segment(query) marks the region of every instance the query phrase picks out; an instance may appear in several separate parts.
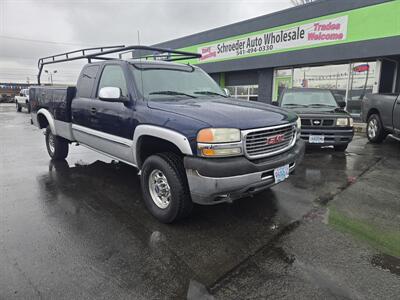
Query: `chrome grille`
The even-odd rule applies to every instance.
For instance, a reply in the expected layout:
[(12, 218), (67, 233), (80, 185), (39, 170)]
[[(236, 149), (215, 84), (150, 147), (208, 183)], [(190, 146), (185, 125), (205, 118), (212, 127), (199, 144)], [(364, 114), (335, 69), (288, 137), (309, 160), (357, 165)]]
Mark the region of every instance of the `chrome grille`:
[[(296, 128), (294, 124), (287, 124), (289, 125), (278, 126), (269, 128), (265, 128), (251, 131), (247, 131), (245, 134), (245, 149), (246, 155), (250, 158), (256, 158), (265, 157), (280, 153), (293, 146), (294, 141), (296, 134)], [(284, 139), (275, 143), (269, 144), (266, 142), (270, 139), (282, 135)]]

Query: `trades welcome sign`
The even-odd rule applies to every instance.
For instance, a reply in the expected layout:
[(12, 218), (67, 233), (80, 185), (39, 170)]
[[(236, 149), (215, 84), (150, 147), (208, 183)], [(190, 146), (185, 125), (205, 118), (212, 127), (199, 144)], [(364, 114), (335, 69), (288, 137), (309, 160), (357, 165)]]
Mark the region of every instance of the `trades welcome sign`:
[(268, 31), (229, 40), (199, 47), (196, 51), (201, 54), (200, 62), (207, 62), (221, 59), (242, 57), (266, 54), (273, 51), (314, 45), (323, 43), (332, 42), (345, 41), (347, 37), (348, 19), (348, 15), (340, 17), (318, 21), (301, 25), (283, 30), (272, 31)]

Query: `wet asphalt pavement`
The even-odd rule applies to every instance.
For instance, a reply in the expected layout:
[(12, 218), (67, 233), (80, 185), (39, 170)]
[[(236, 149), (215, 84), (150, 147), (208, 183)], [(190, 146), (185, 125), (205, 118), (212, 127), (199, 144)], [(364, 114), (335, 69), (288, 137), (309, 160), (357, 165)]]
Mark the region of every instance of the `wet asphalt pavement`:
[(18, 298), (95, 299), (152, 299), (159, 298), (222, 299), (267, 298), (398, 299), (400, 290), (400, 143), (388, 139), (381, 145), (370, 145), (364, 137), (357, 136), (346, 153), (337, 153), (330, 149), (308, 151), (304, 161), (289, 180), (255, 197), (211, 207), (198, 207), (190, 218), (173, 225), (160, 224), (149, 215), (142, 202), (138, 176), (134, 168), (118, 163), (83, 147), (71, 146), (67, 161), (54, 163), (48, 158), (42, 132), (31, 125), (29, 114), (16, 112), (13, 105), (0, 105), (0, 299)]

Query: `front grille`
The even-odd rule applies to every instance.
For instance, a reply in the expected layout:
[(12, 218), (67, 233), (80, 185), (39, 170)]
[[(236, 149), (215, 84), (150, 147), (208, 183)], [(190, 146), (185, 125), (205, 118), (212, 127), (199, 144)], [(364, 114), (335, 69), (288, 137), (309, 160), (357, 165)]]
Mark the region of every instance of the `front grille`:
[(319, 127), (334, 126), (335, 124), (335, 120), (333, 119), (323, 119), (319, 118), (305, 119), (302, 118), (301, 120), (302, 126), (307, 127)]
[[(251, 131), (245, 134), (245, 147), (246, 155), (250, 158), (257, 158), (269, 156), (282, 152), (287, 149), (292, 145), (296, 135), (296, 128), (294, 124), (287, 124), (289, 125), (268, 128)], [(268, 141), (276, 139), (275, 141), (269, 144)]]
[(326, 119), (324, 120), (323, 121), (323, 126), (333, 126), (334, 124), (334, 120), (332, 119)]

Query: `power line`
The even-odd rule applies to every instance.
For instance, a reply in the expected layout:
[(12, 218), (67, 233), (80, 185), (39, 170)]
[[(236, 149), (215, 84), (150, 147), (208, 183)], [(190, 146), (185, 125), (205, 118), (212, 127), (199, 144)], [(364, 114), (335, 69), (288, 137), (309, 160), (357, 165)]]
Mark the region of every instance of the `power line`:
[(59, 45), (63, 45), (80, 46), (89, 46), (91, 47), (93, 45), (81, 43), (62, 42), (56, 41), (51, 41), (32, 39), (24, 38), (12, 36), (4, 35), (0, 35), (0, 38), (5, 39), (15, 40), (27, 42), (42, 43)]

